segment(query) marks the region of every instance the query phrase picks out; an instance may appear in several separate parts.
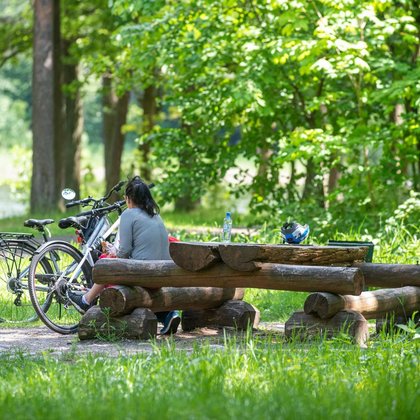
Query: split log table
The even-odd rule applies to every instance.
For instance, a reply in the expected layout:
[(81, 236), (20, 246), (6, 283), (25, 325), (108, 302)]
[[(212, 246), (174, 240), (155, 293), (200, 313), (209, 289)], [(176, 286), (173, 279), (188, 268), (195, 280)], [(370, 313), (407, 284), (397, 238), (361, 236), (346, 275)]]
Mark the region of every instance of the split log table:
[(261, 263), (270, 263), (294, 265), (319, 266), (350, 266), (358, 262), (363, 262), (368, 250), (367, 246), (354, 247), (297, 245), (246, 244), (238, 243), (228, 243), (172, 242), (170, 246), (170, 255), (177, 265), (189, 271), (199, 271), (209, 268), (222, 261), (232, 269), (240, 271), (258, 271), (261, 267)]

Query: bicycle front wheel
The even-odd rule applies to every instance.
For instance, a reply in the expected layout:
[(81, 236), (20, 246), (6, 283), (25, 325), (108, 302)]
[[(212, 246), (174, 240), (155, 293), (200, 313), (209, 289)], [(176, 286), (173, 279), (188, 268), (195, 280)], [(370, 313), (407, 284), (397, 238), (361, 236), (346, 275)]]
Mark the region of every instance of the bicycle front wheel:
[[(9, 239), (6, 234), (0, 234), (0, 322), (16, 323), (31, 322), (38, 319), (30, 298), (28, 288), (28, 276), (30, 263), (38, 244), (27, 241), (23, 239)], [(42, 264), (43, 271), (48, 272), (49, 268), (48, 265)]]
[[(40, 319), (52, 330), (62, 334), (69, 334), (76, 333), (81, 316), (67, 297), (67, 291), (85, 290), (92, 286), (91, 265), (86, 261), (81, 265), (83, 255), (79, 250), (70, 244), (62, 241), (52, 241), (41, 246), (35, 254), (30, 265), (28, 285), (32, 303)], [(45, 272), (44, 268), (47, 263), (51, 268), (51, 272)]]

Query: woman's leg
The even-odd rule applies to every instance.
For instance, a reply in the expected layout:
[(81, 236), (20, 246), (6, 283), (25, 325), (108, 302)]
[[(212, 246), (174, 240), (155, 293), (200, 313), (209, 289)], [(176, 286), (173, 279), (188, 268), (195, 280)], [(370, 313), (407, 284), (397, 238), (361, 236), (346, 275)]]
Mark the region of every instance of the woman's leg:
[(92, 287), (84, 296), (84, 300), (85, 300), (87, 304), (90, 304), (95, 298), (99, 296), (101, 292), (105, 289), (106, 285), (101, 284), (97, 284), (95, 283)]
[(160, 334), (165, 334), (163, 335), (171, 334), (175, 334), (181, 321), (181, 319), (178, 311), (170, 311), (168, 312), (155, 312), (155, 314), (159, 322), (163, 323), (163, 327), (160, 331)]

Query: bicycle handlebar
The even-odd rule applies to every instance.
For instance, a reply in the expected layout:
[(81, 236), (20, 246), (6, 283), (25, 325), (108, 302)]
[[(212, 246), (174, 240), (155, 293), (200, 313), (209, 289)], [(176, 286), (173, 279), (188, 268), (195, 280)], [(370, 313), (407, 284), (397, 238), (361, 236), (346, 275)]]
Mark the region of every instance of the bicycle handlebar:
[(80, 205), (84, 206), (96, 201), (96, 200), (91, 197), (90, 197), (83, 199), (69, 202), (65, 204), (66, 208), (69, 208)]
[[(123, 185), (125, 185), (126, 181), (121, 181), (113, 187), (111, 189), (105, 196), (97, 200), (90, 196), (84, 199), (73, 201), (65, 204), (66, 208), (70, 208), (76, 206), (81, 205), (82, 207), (93, 203), (93, 209), (82, 213), (78, 214), (78, 216), (92, 215), (98, 214), (98, 212), (93, 213), (92, 210), (99, 210), (111, 208), (114, 205), (103, 207), (99, 207), (102, 203), (102, 206), (114, 191), (116, 192), (120, 190)], [(153, 188), (156, 185), (153, 183), (148, 184), (149, 189)], [(112, 211), (123, 206), (119, 205), (116, 207), (109, 211)], [(125, 200), (119, 201), (124, 204)], [(114, 203), (117, 204), (118, 202)]]
[(120, 200), (111, 205), (104, 207), (99, 208), (79, 213), (76, 217), (83, 216), (91, 216), (104, 215), (113, 211), (121, 209), (122, 206), (125, 205), (125, 200)]

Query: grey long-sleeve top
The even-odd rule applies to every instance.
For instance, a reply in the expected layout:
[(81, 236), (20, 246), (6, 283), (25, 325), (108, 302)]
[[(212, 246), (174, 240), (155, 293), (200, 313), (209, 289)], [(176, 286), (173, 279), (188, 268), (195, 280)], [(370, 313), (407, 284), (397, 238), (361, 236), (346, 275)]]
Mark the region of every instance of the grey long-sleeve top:
[(139, 208), (129, 208), (122, 213), (120, 221), (119, 232), (120, 242), (117, 257), (122, 258), (130, 258), (138, 260), (170, 260), (168, 234), (161, 217), (158, 215), (151, 217), (144, 211)]

